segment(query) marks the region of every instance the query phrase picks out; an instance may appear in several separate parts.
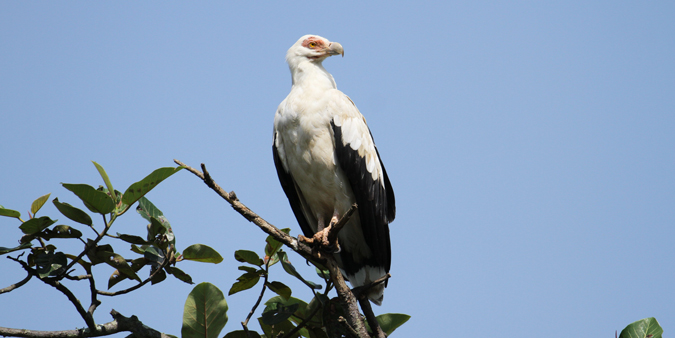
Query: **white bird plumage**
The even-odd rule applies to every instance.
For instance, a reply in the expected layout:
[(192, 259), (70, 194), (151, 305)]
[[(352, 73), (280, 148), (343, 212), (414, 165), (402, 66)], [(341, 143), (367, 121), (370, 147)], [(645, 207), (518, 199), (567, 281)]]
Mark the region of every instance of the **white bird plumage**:
[[(334, 78), (322, 65), (323, 60), (332, 55), (344, 54), (341, 45), (316, 35), (306, 35), (299, 39), (287, 52), (286, 59), (292, 74), (292, 87), (288, 96), (280, 104), (275, 115), (273, 152), (279, 178), (296, 217), (305, 235), (309, 237), (346, 212), (354, 202), (358, 204), (358, 211), (338, 235), (341, 252), (335, 255), (343, 272), (354, 287), (365, 285), (383, 276), (389, 271), (391, 258), (388, 223), (394, 220), (395, 212), (394, 194), (365, 120), (350, 98), (337, 89)], [(372, 289), (368, 296), (376, 304), (382, 304), (384, 285)]]

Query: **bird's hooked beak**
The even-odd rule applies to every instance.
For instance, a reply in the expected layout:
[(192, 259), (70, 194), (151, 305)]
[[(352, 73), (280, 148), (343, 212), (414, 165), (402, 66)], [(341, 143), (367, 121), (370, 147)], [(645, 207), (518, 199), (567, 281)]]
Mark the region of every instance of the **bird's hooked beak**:
[(343, 48), (341, 44), (337, 42), (331, 42), (325, 50), (326, 54), (331, 55), (338, 55), (338, 54), (344, 57), (344, 52)]

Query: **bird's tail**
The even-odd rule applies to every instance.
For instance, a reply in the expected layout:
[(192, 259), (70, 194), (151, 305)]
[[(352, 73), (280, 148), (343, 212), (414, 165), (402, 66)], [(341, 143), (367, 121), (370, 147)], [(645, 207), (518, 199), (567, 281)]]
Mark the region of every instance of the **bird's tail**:
[[(353, 275), (348, 275), (346, 276), (354, 288), (367, 285), (386, 275), (386, 270), (382, 267), (364, 266)], [(385, 283), (381, 283), (369, 289), (367, 296), (372, 302), (378, 306), (382, 304), (385, 285)]]

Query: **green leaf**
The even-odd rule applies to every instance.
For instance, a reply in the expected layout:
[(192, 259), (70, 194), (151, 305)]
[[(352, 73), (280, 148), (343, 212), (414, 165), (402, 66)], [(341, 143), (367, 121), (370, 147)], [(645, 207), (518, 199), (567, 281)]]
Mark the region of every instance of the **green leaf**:
[(87, 239), (87, 244), (90, 248), (86, 254), (90, 261), (92, 265), (99, 264), (105, 262), (107, 258), (105, 253), (110, 253), (114, 251), (111, 245), (109, 244), (94, 246), (94, 241), (90, 239)]
[(139, 203), (136, 210), (142, 217), (149, 221), (154, 217), (155, 218), (168, 227), (170, 227), (169, 223), (164, 216), (161, 210), (160, 210), (152, 203), (147, 199), (147, 198), (143, 197), (138, 200)]
[(306, 280), (301, 276), (290, 262), (286, 253), (279, 250), (280, 260), (285, 271), (289, 274), (296, 277), (309, 287), (313, 289), (320, 289), (323, 287), (320, 285)]
[(0, 216), (12, 217), (15, 218), (20, 219), (20, 212), (14, 210), (3, 208), (5, 207), (0, 206)]
[(268, 288), (272, 291), (276, 293), (280, 296), (285, 300), (289, 299), (292, 293), (292, 291), (289, 287), (282, 283), (277, 281), (272, 281), (274, 282), (269, 282), (266, 284)]
[(178, 268), (169, 266), (165, 267), (166, 272), (173, 275), (176, 278), (186, 283), (190, 284), (194, 284), (190, 275), (187, 274)]
[(82, 237), (82, 233), (76, 229), (73, 228), (67, 225), (59, 225), (51, 229), (47, 229), (41, 237), (48, 240), (54, 238), (78, 238)]
[(136, 245), (132, 244), (131, 247), (131, 251), (139, 254), (144, 255), (146, 247), (145, 245), (139, 247)]
[[(165, 280), (166, 278), (166, 274), (165, 270), (160, 270), (152, 277), (151, 282), (152, 285), (159, 283)], [(153, 269), (152, 273), (156, 272)]]
[(662, 338), (663, 329), (662, 328), (654, 317), (650, 317), (632, 323), (622, 330), (618, 338)]
[(217, 264), (223, 261), (222, 257), (217, 251), (206, 245), (200, 244), (194, 244), (186, 248), (183, 252), (183, 257), (185, 260), (189, 260), (202, 262), (213, 263)]
[(47, 216), (43, 216), (38, 218), (33, 218), (25, 222), (19, 227), (24, 234), (31, 235), (39, 232), (50, 226), (56, 222), (56, 220), (52, 220)]
[(227, 315), (228, 306), (223, 294), (215, 285), (206, 282), (202, 282), (196, 286), (189, 295), (184, 306), (183, 323), (181, 334), (181, 338), (217, 338), (228, 320)]
[(29, 248), (31, 247), (31, 243), (25, 243), (13, 248), (0, 247), (0, 255), (20, 250)]
[(157, 169), (140, 181), (134, 183), (127, 189), (123, 195), (122, 202), (128, 205), (131, 205), (137, 201), (150, 191), (158, 184), (175, 173), (182, 169), (182, 167), (166, 167)]
[(238, 330), (227, 333), (224, 337), (225, 338), (261, 338), (261, 337), (257, 332), (250, 330), (248, 332), (248, 336), (246, 335), (246, 331), (242, 330)]
[(292, 297), (285, 299), (280, 296), (276, 296), (269, 299), (265, 304), (266, 306), (270, 306), (275, 303), (280, 303), (287, 307), (297, 304), (297, 309), (293, 315), (291, 319), (295, 320), (296, 319), (300, 319), (296, 322), (299, 322), (307, 316), (308, 316), (310, 312), (307, 303), (299, 299)]
[(122, 256), (113, 252), (105, 251), (97, 252), (97, 256), (102, 259), (104, 259), (104, 262), (113, 267), (116, 268), (119, 273), (126, 276), (128, 278), (141, 282), (141, 280), (133, 269)]
[(118, 234), (119, 239), (131, 244), (142, 245), (149, 244), (146, 240), (139, 236), (124, 234)]
[[(86, 269), (87, 269), (91, 268), (92, 264), (83, 260), (84, 259), (81, 259), (77, 260), (77, 263), (84, 267)], [(70, 254), (66, 254), (66, 257), (72, 260), (76, 260), (78, 258), (75, 256)]]
[(88, 214), (83, 211), (79, 209), (74, 207), (67, 203), (63, 203), (59, 202), (58, 198), (55, 198), (52, 202), (61, 213), (68, 218), (73, 221), (90, 226), (92, 226), (92, 219)]
[(90, 186), (85, 184), (73, 184), (61, 183), (64, 187), (72, 192), (82, 200), (85, 205), (90, 211), (101, 214), (107, 214), (115, 209), (115, 204), (111, 197), (105, 192), (97, 190)]
[(38, 272), (40, 278), (44, 278), (51, 275), (56, 275), (63, 271), (63, 270), (67, 264), (67, 259), (66, 255), (62, 252), (53, 253), (53, 251), (49, 250), (51, 251), (41, 252), (35, 256), (34, 262), (36, 266), (36, 272)]
[(329, 280), (330, 278), (330, 274), (329, 270), (323, 270), (315, 267), (317, 275), (322, 278), (326, 280)]
[(148, 241), (152, 241), (158, 235), (167, 233), (169, 229), (166, 228), (160, 221), (153, 217), (149, 220), (152, 222), (148, 225)]
[(246, 266), (240, 266), (239, 265), (238, 270), (240, 270), (252, 273), (263, 273), (263, 270), (260, 270), (252, 267)]
[(402, 325), (410, 319), (410, 316), (405, 314), (391, 313), (386, 313), (388, 314), (383, 314), (376, 317), (379, 324), (384, 333), (386, 333), (388, 337), (394, 330)]
[[(108, 284), (108, 289), (113, 288), (111, 287), (123, 280), (128, 278), (125, 274), (120, 274), (119, 270), (115, 270), (109, 279)], [(131, 267), (134, 272), (138, 272), (140, 269), (146, 265), (148, 261), (144, 258), (138, 258), (131, 261)]]
[(31, 212), (34, 217), (37, 212), (38, 212), (48, 199), (50, 195), (50, 193), (37, 198), (32, 204), (31, 207)]
[(262, 314), (261, 320), (264, 324), (272, 326), (277, 324), (288, 319), (295, 313), (299, 306), (299, 304), (292, 304), (288, 306), (281, 303), (273, 303), (268, 305)]
[(258, 254), (252, 251), (246, 250), (239, 250), (235, 251), (235, 259), (240, 262), (245, 262), (254, 265), (261, 267), (264, 263), (259, 257)]
[(268, 261), (267, 263), (269, 267), (270, 267), (279, 262), (279, 253), (277, 252), (269, 258), (267, 257), (265, 258), (269, 260)]
[(228, 293), (228, 296), (236, 293), (242, 291), (249, 289), (256, 285), (260, 278), (260, 275), (257, 273), (245, 273), (239, 277), (237, 282), (234, 283)]
[[(269, 235), (266, 240), (265, 253), (266, 257), (271, 257), (281, 248), (282, 244), (282, 243), (276, 240), (273, 236)], [(285, 232), (287, 235), (290, 231), (290, 228), (283, 228), (285, 229), (281, 229), (281, 231)]]
[[(265, 333), (267, 337), (278, 337), (281, 332), (289, 332), (291, 331), (296, 327), (288, 320), (283, 321), (272, 326), (265, 324), (263, 324), (262, 317), (258, 319), (261, 327)], [(300, 332), (297, 332), (293, 335), (289, 338), (296, 338), (300, 336)]]
[(102, 178), (107, 188), (113, 199), (114, 200), (116, 199), (115, 192), (115, 191), (111, 183), (107, 174), (104, 169), (104, 168), (94, 161), (91, 162), (94, 164)]

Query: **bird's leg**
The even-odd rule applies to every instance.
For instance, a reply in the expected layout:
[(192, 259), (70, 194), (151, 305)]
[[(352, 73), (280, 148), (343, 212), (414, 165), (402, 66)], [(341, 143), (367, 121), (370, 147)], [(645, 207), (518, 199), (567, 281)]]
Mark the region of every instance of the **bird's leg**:
[(328, 235), (332, 228), (339, 220), (339, 216), (336, 212), (331, 219), (328, 226), (326, 227), (323, 226), (323, 222), (320, 220), (317, 227), (317, 232), (310, 238), (309, 238), (303, 236), (298, 238), (307, 244), (311, 244), (317, 247), (321, 251), (325, 251), (331, 253), (336, 253), (341, 252), (336, 240), (334, 244), (329, 242)]

